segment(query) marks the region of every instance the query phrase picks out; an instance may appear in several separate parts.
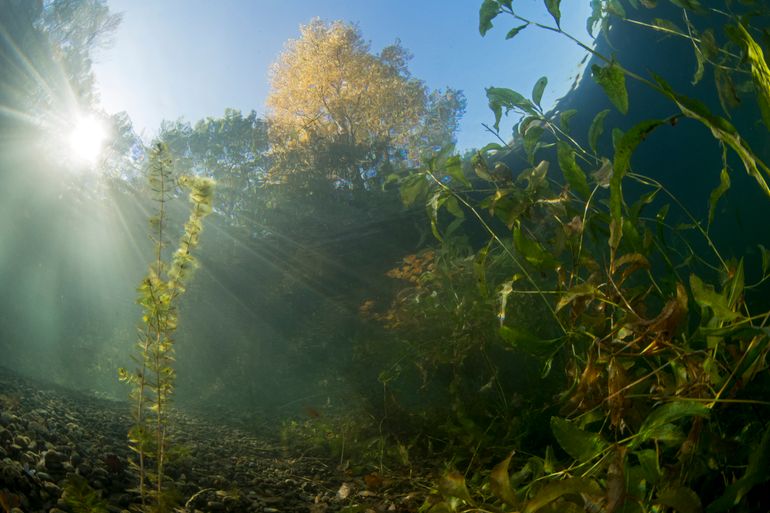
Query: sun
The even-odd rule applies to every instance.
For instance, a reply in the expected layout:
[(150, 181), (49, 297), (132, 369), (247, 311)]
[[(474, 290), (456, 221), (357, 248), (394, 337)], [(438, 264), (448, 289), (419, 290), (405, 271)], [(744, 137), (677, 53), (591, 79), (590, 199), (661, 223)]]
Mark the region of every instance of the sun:
[(72, 130), (69, 135), (68, 141), (71, 154), (76, 160), (89, 164), (95, 164), (101, 153), (104, 143), (108, 136), (107, 131), (103, 123), (93, 116), (90, 115), (86, 116), (80, 116), (74, 124)]

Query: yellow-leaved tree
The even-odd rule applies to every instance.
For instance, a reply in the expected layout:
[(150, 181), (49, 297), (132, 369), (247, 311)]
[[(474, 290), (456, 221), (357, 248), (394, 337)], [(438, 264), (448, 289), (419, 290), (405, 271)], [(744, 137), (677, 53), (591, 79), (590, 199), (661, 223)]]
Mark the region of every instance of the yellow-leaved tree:
[(357, 27), (340, 21), (328, 23), (316, 19), (301, 27), (299, 39), (289, 41), (272, 69), (271, 92), (267, 100), (270, 142), (273, 164), (271, 176), (274, 181), (284, 181), (287, 177), (299, 175), (306, 180), (322, 178), (334, 181), (339, 186), (355, 190), (365, 189), (368, 181), (406, 160), (418, 158), (425, 149), (453, 143), (458, 120), (465, 108), (462, 93), (449, 89), (442, 93), (429, 93), (422, 81), (412, 78), (407, 68), (410, 54), (397, 42), (373, 54)]

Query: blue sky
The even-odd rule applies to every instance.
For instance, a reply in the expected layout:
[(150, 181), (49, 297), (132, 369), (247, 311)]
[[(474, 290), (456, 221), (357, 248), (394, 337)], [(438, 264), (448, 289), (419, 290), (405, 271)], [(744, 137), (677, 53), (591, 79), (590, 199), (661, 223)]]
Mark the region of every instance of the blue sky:
[[(269, 70), (287, 40), (298, 37), (299, 26), (317, 16), (325, 20), (341, 19), (357, 24), (375, 52), (397, 39), (415, 56), (410, 64), (411, 73), (432, 88), (453, 87), (464, 91), (469, 104), (457, 138), (459, 148), (480, 147), (494, 139), (481, 125), (493, 123), (483, 89), (490, 86), (509, 87), (529, 96), (533, 83), (544, 74), (550, 79), (542, 104), (547, 108), (568, 89), (583, 54), (575, 45), (554, 34), (530, 27), (508, 42), (503, 37), (517, 22), (505, 14), (495, 19), (495, 27), (483, 39), (478, 33), (478, 10), (482, 0), (241, 0), (108, 0), (111, 10), (125, 14), (113, 47), (98, 54), (95, 71), (103, 108), (110, 113), (126, 110), (145, 139), (153, 136), (163, 119), (183, 119), (193, 122), (207, 116), (218, 117), (229, 107), (265, 114), (264, 102), (269, 90)], [(590, 41), (584, 27), (590, 1), (569, 0), (563, 3), (562, 26), (585, 41)], [(514, 8), (522, 15), (552, 24), (541, 0), (513, 0)], [(500, 127), (505, 138), (510, 134), (510, 123)]]

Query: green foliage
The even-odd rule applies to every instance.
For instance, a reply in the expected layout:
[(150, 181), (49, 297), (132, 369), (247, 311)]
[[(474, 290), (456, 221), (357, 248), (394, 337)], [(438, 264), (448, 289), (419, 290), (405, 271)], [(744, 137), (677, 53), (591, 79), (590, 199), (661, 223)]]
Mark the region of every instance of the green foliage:
[(108, 503), (101, 496), (101, 491), (97, 491), (90, 487), (86, 479), (78, 475), (71, 475), (64, 483), (62, 487), (62, 499), (66, 505), (70, 508), (73, 513), (108, 513)]
[(614, 106), (623, 114), (628, 113), (629, 103), (628, 95), (626, 87), (624, 70), (613, 60), (609, 65), (602, 67), (595, 64), (592, 68), (592, 73), (595, 80), (602, 88)]
[[(562, 392), (554, 402), (544, 399), (538, 411), (550, 411), (550, 437), (539, 446), (543, 457), (511, 454), (487, 471), (446, 472), (426, 506), (432, 511), (647, 511), (712, 512), (757, 510), (759, 489), (770, 479), (768, 452), (770, 435), (759, 411), (769, 406), (761, 392), (767, 388), (768, 316), (746, 299), (745, 259), (725, 260), (707, 231), (720, 198), (730, 186), (727, 150), (732, 150), (763, 192), (767, 193), (768, 166), (752, 151), (738, 128), (696, 98), (697, 91), (678, 91), (653, 72), (651, 81), (563, 31), (559, 25), (558, 2), (545, 2), (557, 26), (540, 25), (517, 14), (513, 3), (485, 1), (480, 13), (482, 36), (500, 14), (566, 36), (608, 64), (593, 67), (595, 81), (622, 115), (629, 111), (627, 80), (634, 80), (659, 95), (677, 114), (611, 129), (614, 152), (611, 156), (600, 153), (608, 109), (595, 113), (587, 134), (572, 134), (564, 117), (554, 119), (540, 110), (544, 80), (534, 85), (532, 99), (500, 86), (486, 89), (496, 128), (510, 111), (522, 116), (511, 146), (531, 164), (515, 177), (500, 158), (498, 144), (480, 150), (470, 162), (477, 178), (454, 177), (440, 165), (430, 165), (402, 179), (410, 204), (422, 198), (434, 213), (430, 218), (443, 260), (411, 277), (415, 286), (402, 289), (402, 302), (391, 317), (405, 324), (408, 313), (416, 322), (408, 327), (418, 335), (451, 323), (457, 312), (474, 312), (461, 323), (465, 329), (441, 333), (443, 347), (454, 347), (445, 363), (468, 361), (482, 348), (472, 342), (501, 343), (536, 358), (545, 374), (565, 376)], [(696, 49), (694, 85), (703, 86), (708, 72), (713, 71), (712, 93), (729, 110), (733, 76), (750, 76), (758, 106), (755, 122), (766, 121), (768, 67), (749, 17), (712, 11), (698, 2), (673, 2), (686, 11), (705, 13), (717, 25), (699, 28), (686, 17), (687, 33), (668, 20), (640, 21), (628, 18), (637, 8), (656, 9), (655, 2), (594, 1), (590, 29), (613, 17), (677, 37)], [(708, 219), (695, 218), (663, 184), (643, 174), (633, 156), (651, 134), (686, 117), (706, 126), (723, 154), (719, 184), (708, 199)], [(546, 178), (550, 160), (537, 160), (538, 150), (552, 147), (564, 179), (555, 185)], [(487, 238), (453, 255), (449, 249), (480, 229)], [(510, 315), (510, 306), (531, 299), (525, 316)], [(770, 258), (761, 246), (761, 282), (767, 278)], [(437, 271), (462, 265), (468, 265), (466, 273), (447, 273), (437, 282)], [(440, 214), (451, 198), (462, 208), (462, 225), (449, 206)], [(677, 226), (670, 221), (675, 210), (688, 221)], [(493, 367), (498, 384), (504, 381), (504, 366)], [(716, 36), (725, 32), (733, 42), (721, 46)], [(543, 317), (533, 325), (525, 321), (537, 310)], [(478, 283), (462, 283), (472, 274)]]
[[(147, 275), (140, 284), (138, 302), (142, 307), (142, 325), (139, 332), (138, 355), (134, 358), (139, 366), (134, 372), (119, 369), (120, 379), (131, 386), (130, 398), (132, 402), (134, 425), (128, 433), (129, 445), (137, 459), (130, 464), (139, 477), (138, 491), (141, 497), (143, 510), (163, 512), (171, 510), (173, 490), (166, 485), (164, 470), (169, 456), (168, 423), (169, 404), (175, 383), (173, 334), (178, 325), (177, 303), (196, 265), (196, 261), (192, 253), (199, 244), (204, 218), (212, 212), (214, 181), (208, 178), (189, 176), (174, 178), (172, 160), (167, 148), (163, 143), (156, 143), (151, 150), (148, 173), (150, 187), (158, 206), (157, 215), (150, 219), (151, 237), (154, 243), (154, 258)], [(167, 204), (176, 192), (177, 187), (189, 190), (191, 210), (176, 248), (168, 259), (164, 254), (169, 214)]]

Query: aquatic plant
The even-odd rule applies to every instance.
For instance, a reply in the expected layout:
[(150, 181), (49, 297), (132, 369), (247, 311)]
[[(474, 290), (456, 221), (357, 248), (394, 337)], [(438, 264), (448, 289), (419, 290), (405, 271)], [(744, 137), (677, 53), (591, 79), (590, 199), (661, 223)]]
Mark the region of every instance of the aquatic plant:
[(73, 513), (108, 513), (108, 503), (101, 496), (101, 491), (97, 491), (90, 487), (86, 479), (78, 475), (71, 475), (64, 483), (62, 489), (62, 499), (66, 505), (70, 508)]
[[(485, 146), (473, 159), (474, 178), (463, 171), (461, 157), (444, 155), (429, 161), (421, 171), (401, 178), (402, 196), (407, 204), (425, 199), (434, 232), (442, 247), (467, 224), (486, 233), (489, 242), (474, 250), (479, 283), (496, 302), (498, 343), (539, 359), (544, 376), (560, 368), (567, 381), (557, 401), (549, 405), (551, 441), (541, 456), (517, 458), (514, 450), (484, 475), (459, 473), (447, 471), (425, 511), (591, 511), (607, 513), (672, 509), (680, 512), (765, 511), (768, 503), (756, 489), (770, 479), (770, 430), (759, 409), (770, 406), (760, 392), (768, 386), (769, 312), (756, 313), (746, 297), (770, 277), (770, 255), (762, 245), (758, 282), (748, 284), (745, 258), (726, 259), (708, 232), (718, 200), (730, 186), (728, 152), (732, 153), (765, 194), (770, 169), (751, 149), (737, 127), (699, 101), (678, 91), (654, 72), (649, 80), (565, 32), (560, 25), (559, 1), (544, 1), (555, 25), (541, 24), (517, 15), (512, 1), (485, 0), (480, 10), (480, 33), (487, 33), (497, 15), (508, 14), (518, 23), (508, 34), (509, 39), (531, 26), (568, 37), (605, 64), (593, 66), (593, 78), (619, 112), (626, 114), (631, 102), (625, 79), (636, 80), (670, 102), (670, 116), (643, 121), (626, 130), (612, 129), (612, 155), (601, 153), (606, 111), (597, 112), (587, 134), (573, 134), (568, 123), (574, 112), (546, 115), (540, 104), (547, 79), (537, 80), (530, 98), (507, 88), (488, 88), (487, 94), (497, 130), (504, 111), (523, 115), (515, 130), (516, 150), (530, 165), (516, 176), (500, 156), (511, 150), (506, 143)], [(727, 112), (734, 97), (733, 76), (749, 77), (758, 106), (759, 120), (768, 124), (769, 72), (749, 16), (704, 7), (697, 1), (675, 1), (688, 25), (683, 32), (664, 19), (649, 23), (628, 18), (623, 1), (593, 1), (594, 12), (587, 24), (606, 30), (611, 17), (677, 36), (695, 47), (697, 67), (693, 83), (700, 82), (706, 67), (713, 66), (719, 100)], [(664, 183), (633, 168), (632, 157), (652, 132), (672, 129), (684, 117), (705, 125), (723, 152), (720, 185), (709, 195), (707, 219), (697, 219)], [(519, 297), (537, 297), (549, 315), (552, 334), (513, 321), (507, 313)], [(507, 280), (490, 284), (490, 247), (506, 257), (515, 269)], [(698, 29), (687, 17), (692, 12), (707, 12), (720, 21), (713, 27)], [(757, 2), (746, 2), (754, 17), (768, 14)], [(561, 180), (549, 179), (548, 168), (555, 164), (562, 172)], [(655, 8), (656, 2), (630, 2), (629, 7)], [(729, 40), (720, 47), (714, 34), (725, 32)], [(686, 220), (678, 224), (672, 210)]]
[[(165, 145), (157, 142), (151, 150), (148, 171), (150, 187), (158, 206), (157, 215), (150, 219), (151, 237), (154, 243), (154, 258), (147, 275), (140, 284), (138, 301), (143, 310), (136, 362), (139, 368), (132, 373), (123, 368), (119, 371), (121, 380), (130, 384), (134, 425), (129, 432), (130, 446), (138, 459), (130, 463), (138, 476), (138, 491), (141, 497), (143, 511), (169, 511), (168, 491), (164, 484), (164, 470), (169, 452), (168, 429), (168, 410), (175, 379), (173, 334), (178, 324), (177, 304), (197, 263), (192, 253), (199, 243), (205, 217), (211, 213), (214, 183), (211, 179), (193, 176), (174, 177), (171, 157)], [(178, 187), (189, 189), (190, 213), (177, 246), (170, 259), (163, 258), (169, 214), (168, 203)], [(154, 506), (150, 506), (150, 498), (154, 499)]]

